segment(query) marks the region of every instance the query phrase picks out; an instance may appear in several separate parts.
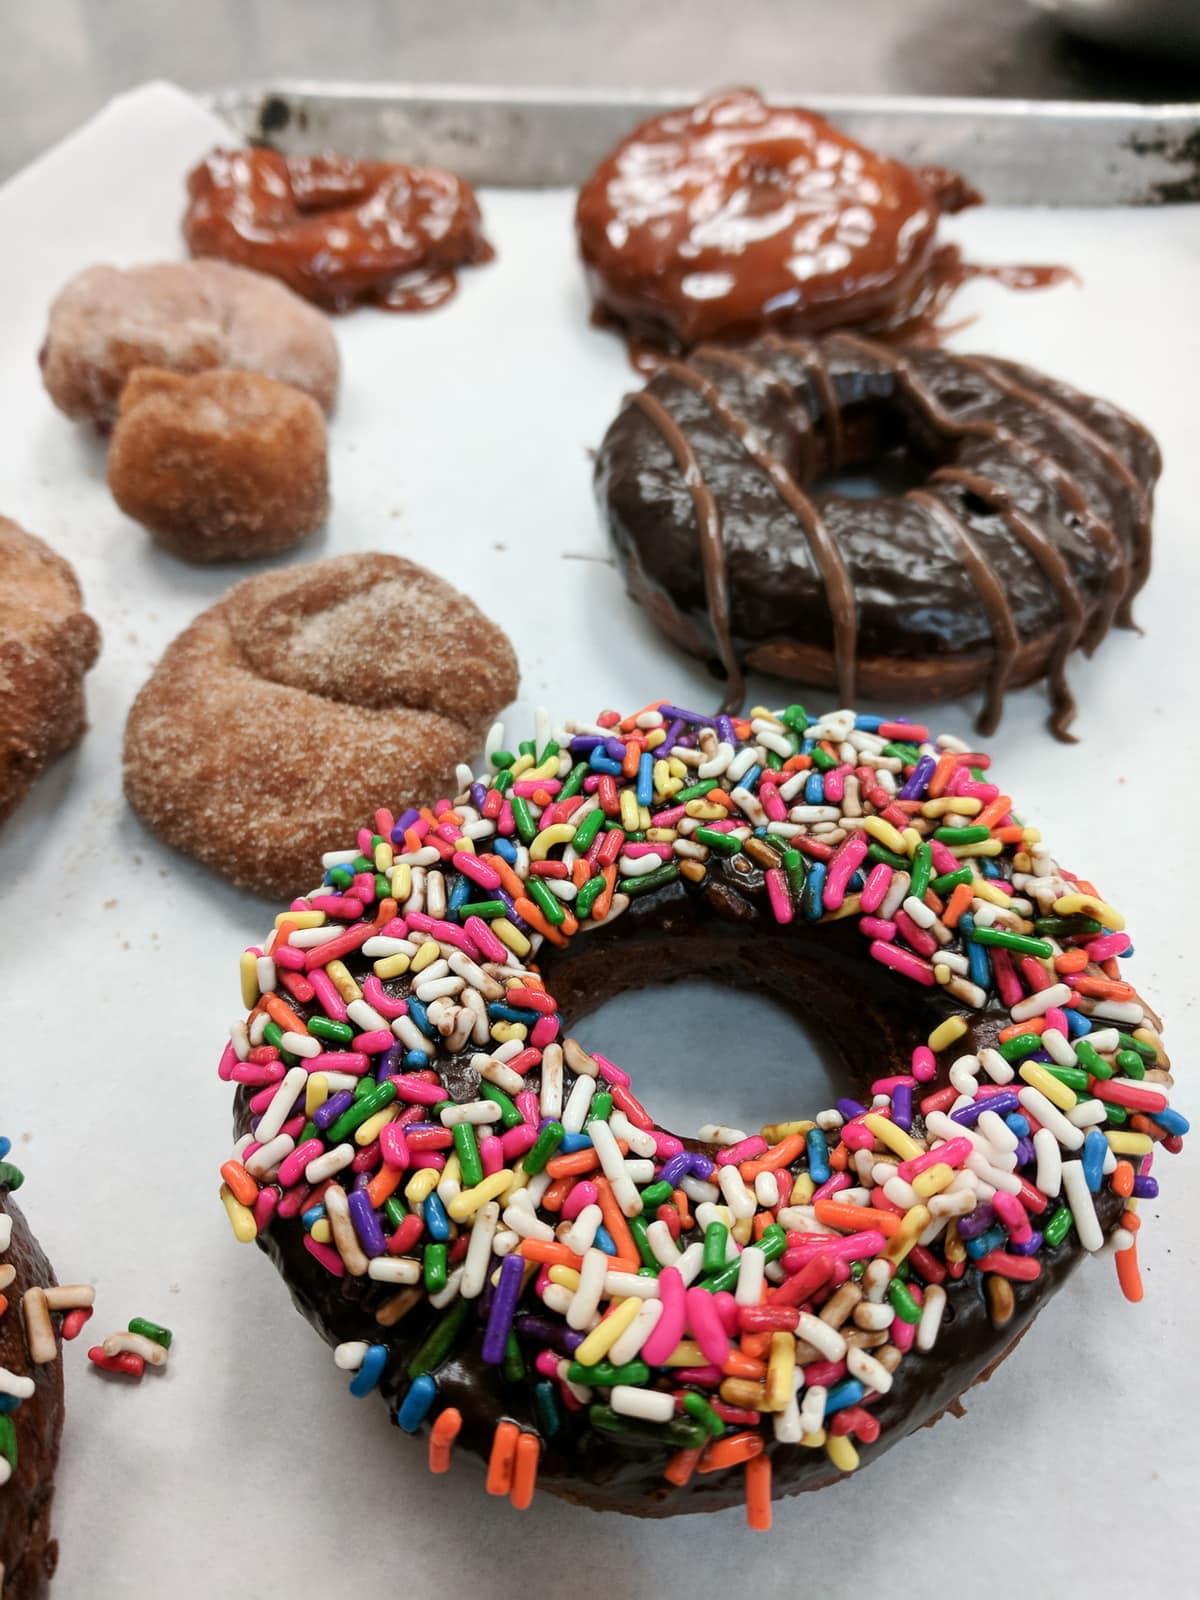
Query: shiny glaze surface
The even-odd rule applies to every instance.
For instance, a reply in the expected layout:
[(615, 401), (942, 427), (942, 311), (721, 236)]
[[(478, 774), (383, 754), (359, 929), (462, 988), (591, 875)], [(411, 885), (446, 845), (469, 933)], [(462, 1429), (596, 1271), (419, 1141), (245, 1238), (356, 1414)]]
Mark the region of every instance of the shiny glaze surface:
[[(719, 862), (702, 890), (675, 885), (634, 901), (618, 922), (574, 940), (568, 950), (542, 949), (543, 972), (571, 1031), (588, 1047), (604, 1047), (578, 1022), (602, 1000), (621, 990), (717, 970), (738, 987), (767, 989), (831, 1041), (829, 1064), (844, 1080), (843, 1094), (861, 1097), (879, 1074), (907, 1070), (911, 1041), (963, 1007), (944, 992), (923, 990), (866, 959), (862, 937), (849, 921), (779, 928), (767, 909), (763, 873), (742, 857), (741, 867)], [(1084, 1254), (1073, 1234), (1061, 1246), (1044, 1250), (1037, 1283), (1014, 1283), (1015, 1313), (1003, 1327), (992, 1326), (978, 1273), (946, 1284), (950, 1304), (934, 1351), (908, 1356), (890, 1393), (871, 1405), (883, 1428), (877, 1443), (859, 1446), (864, 1466), (913, 1430), (933, 1420), (1002, 1358)], [(674, 1489), (661, 1478), (668, 1449), (608, 1438), (587, 1426), (586, 1414), (568, 1415), (565, 1430), (543, 1444), (538, 1487), (591, 1507), (654, 1517), (742, 1504), (743, 1475), (735, 1470), (694, 1477), (684, 1489)], [(381, 1327), (376, 1314), (397, 1296), (393, 1287), (329, 1275), (304, 1249), (301, 1221), (276, 1218), (259, 1241), (284, 1276), (295, 1304), (330, 1344), (358, 1339), (387, 1344), (390, 1354), (381, 1390), (393, 1413), (407, 1386), (405, 1365), (439, 1316), (421, 1296), (398, 1324)], [(456, 1450), (486, 1462), (497, 1422), (505, 1418), (535, 1429), (530, 1386), (506, 1382), (499, 1369), (481, 1364), (477, 1323), (437, 1371), (439, 1402), (459, 1408), (464, 1421)], [(768, 1440), (775, 1498), (823, 1487), (842, 1476), (822, 1452)], [(973, 1015), (963, 1050), (991, 1045), (1009, 1013), (993, 1005)], [(463, 1055), (446, 1072), (447, 1093), (458, 1101), (475, 1097), (479, 1078)], [(1109, 1192), (1097, 1197), (1104, 1229), (1114, 1227), (1121, 1203)], [(239, 1091), (235, 1128), (240, 1134), (249, 1127), (246, 1091)], [(813, 1113), (820, 1107), (791, 1105), (778, 1108), (785, 1116)], [(735, 1070), (753, 1071), (752, 1052)], [(944, 1084), (947, 1061), (930, 1091)], [(367, 970), (367, 964), (349, 959), (351, 970)], [(536, 1088), (537, 1068), (525, 1080)]]
[(358, 161), (335, 155), (290, 159), (267, 149), (215, 150), (188, 175), (189, 202), (183, 221), (184, 236), (193, 256), (213, 256), (278, 277), (300, 294), (333, 312), (363, 303), (399, 311), (424, 311), (444, 302), (456, 289), (455, 267), (489, 261), (494, 253), (484, 238), (478, 203), (470, 186), (447, 170)]
[(839, 324), (879, 330), (913, 322), (937, 308), (939, 268), (952, 273), (957, 251), (938, 251), (935, 235), (939, 215), (976, 202), (980, 198), (959, 176), (937, 169), (912, 169), (855, 143), (814, 113), (799, 108), (767, 105), (754, 90), (727, 92), (643, 123), (604, 160), (581, 189), (575, 214), (580, 246), (597, 310), (642, 337), (683, 344), (778, 323), (793, 332), (814, 332)]
[[(740, 348), (700, 347), (687, 363), (668, 361), (611, 425), (596, 460), (596, 492), (630, 588), (674, 638), (723, 667), (734, 704), (744, 663), (789, 673), (788, 653), (802, 650), (813, 681), (835, 682), (841, 703), (850, 704), (865, 662), (875, 694), (892, 682), (909, 699), (985, 687), (981, 731), (995, 727), (1005, 688), (1047, 674), (1054, 732), (1065, 737), (1074, 708), (1064, 670), (1074, 647), (1094, 648), (1113, 621), (1129, 624), (1131, 602), (1149, 571), (1151, 498), (1161, 459), (1151, 435), (1119, 409), (1013, 363), (934, 350), (891, 347), (846, 334), (805, 342), (770, 336)], [(844, 493), (838, 478), (882, 470), (913, 479), (901, 492)]]

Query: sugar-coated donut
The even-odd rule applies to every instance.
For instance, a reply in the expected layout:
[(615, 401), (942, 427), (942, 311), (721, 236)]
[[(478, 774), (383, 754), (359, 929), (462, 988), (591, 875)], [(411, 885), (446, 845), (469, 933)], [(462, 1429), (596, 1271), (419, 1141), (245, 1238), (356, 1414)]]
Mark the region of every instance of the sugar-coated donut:
[[(673, 640), (716, 663), (727, 679), (727, 706), (740, 705), (743, 666), (834, 687), (844, 704), (861, 693), (927, 699), (984, 689), (979, 731), (995, 729), (1007, 687), (1047, 679), (1053, 732), (1065, 738), (1075, 709), (1065, 669), (1074, 649), (1094, 650), (1113, 623), (1129, 626), (1131, 602), (1150, 573), (1152, 497), (1162, 460), (1150, 432), (1119, 408), (1014, 362), (941, 350), (906, 349), (837, 333), (804, 342), (771, 335), (742, 347), (701, 345), (688, 360), (666, 360), (644, 389), (628, 398), (597, 453), (595, 489), (630, 591)], [(854, 474), (884, 479), (875, 493), (852, 492)]]
[(252, 559), (289, 549), (321, 525), (328, 511), (327, 435), (323, 413), (312, 398), (295, 387), (255, 373), (221, 369), (185, 376), (143, 367), (133, 374), (123, 390), (108, 457), (108, 483), (119, 506), (171, 552), (193, 561)]
[(223, 366), (261, 373), (309, 393), (327, 414), (333, 409), (338, 383), (338, 349), (328, 322), (322, 314), (270, 277), (219, 261), (155, 263), (123, 269), (105, 265), (90, 267), (67, 282), (51, 306), (47, 332), (39, 357), (44, 383), (55, 404), (71, 418), (89, 419), (106, 428), (117, 418), (121, 393), (132, 371), (146, 365), (186, 374)]
[(381, 789), (415, 797), (451, 781), (456, 763), (474, 752), (490, 720), (516, 695), (517, 665), (507, 637), (466, 598), (437, 576), (399, 557), (362, 552), (259, 575), (239, 583), (173, 642), (131, 708), (125, 734), (124, 775), (126, 797), (144, 821), (166, 841), (243, 886), (276, 895), (318, 872), (322, 844), (354, 827)]
[(58, 1354), (62, 1331), (52, 1323), (44, 1292), (56, 1284), (52, 1269), (12, 1195), (24, 1183), (23, 1174), (9, 1157), (9, 1140), (0, 1138), (0, 1586), (5, 1600), (46, 1600), (59, 1553), (51, 1528), (55, 1476), (64, 1417), (63, 1379)]
[[(936, 1417), (1005, 1355), (1084, 1254), (1111, 1249), (1125, 1295), (1139, 1300), (1137, 1201), (1158, 1194), (1150, 1163), (1185, 1133), (1153, 1014), (1116, 969), (1131, 947), (1120, 912), (1057, 862), (981, 754), (915, 724), (835, 711), (812, 720), (800, 706), (715, 719), (658, 701), (623, 720), (614, 712), (501, 749), (494, 730), (484, 775), (461, 770), (457, 799), (375, 817), (326, 857), (323, 882), (291, 903), (240, 961), (247, 1018), (234, 1024), (218, 1070), (235, 1088), (235, 1149), (222, 1167), (222, 1200), (238, 1239), (257, 1240), (280, 1268), (296, 1304), (331, 1344), (356, 1396), (379, 1389), (404, 1432), (429, 1431), (430, 1466), (445, 1471), (456, 1441), (487, 1465), (486, 1489), (526, 1506), (536, 1485), (594, 1507), (657, 1517), (745, 1502), (752, 1527), (769, 1526), (772, 1499), (824, 1486)], [(698, 975), (771, 991), (818, 1028), (844, 1082), (837, 1105), (812, 1115), (794, 1104), (759, 1134), (715, 1124), (684, 1140), (663, 1130), (624, 1070), (571, 1033), (588, 1008), (624, 988)], [(729, 1072), (754, 1071), (753, 1050)]]
[(46, 544), (9, 519), (0, 517), (0, 822), (13, 810), (49, 761), (79, 741), (87, 724), (82, 679), (97, 658), (100, 642), (98, 626), (84, 610), (80, 588), (72, 567)]

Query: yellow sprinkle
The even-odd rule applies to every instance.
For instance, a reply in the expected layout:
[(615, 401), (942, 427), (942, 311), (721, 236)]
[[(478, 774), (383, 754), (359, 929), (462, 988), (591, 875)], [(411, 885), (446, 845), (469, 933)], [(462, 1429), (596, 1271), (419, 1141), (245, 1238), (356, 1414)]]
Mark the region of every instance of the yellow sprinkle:
[(392, 869), (394, 858), (394, 850), (392, 844), (385, 840), (381, 840), (375, 847), (373, 859), (375, 870), (381, 873), (387, 873)]
[(415, 956), (411, 958), (411, 971), (414, 976), (438, 960), (441, 954), (440, 947), (436, 939), (427, 939), (419, 947)]
[(845, 919), (851, 916), (857, 916), (861, 910), (861, 894), (846, 894), (840, 907), (831, 912), (827, 911), (819, 919), (822, 923)]
[(690, 881), (698, 883), (703, 881), (707, 875), (707, 869), (703, 863), (695, 860), (685, 859), (679, 863), (679, 869), (682, 875)]
[(551, 848), (558, 844), (568, 843), (576, 831), (574, 823), (558, 823), (539, 832), (531, 843), (529, 850), (531, 860), (545, 860)]
[(646, 830), (646, 837), (648, 842), (671, 843), (677, 838), (677, 832), (674, 828), (651, 827)]
[(932, 818), (938, 818), (947, 814), (974, 816), (982, 809), (982, 801), (972, 797), (955, 797), (945, 796), (925, 801), (921, 806), (922, 815)]
[(728, 1404), (761, 1411), (768, 1409), (766, 1387), (764, 1383), (733, 1377), (723, 1379), (719, 1389), (720, 1397)]
[(1145, 1155), (1153, 1149), (1153, 1141), (1148, 1134), (1126, 1131), (1115, 1130), (1104, 1133), (1110, 1148), (1116, 1155)]
[(328, 1244), (332, 1242), (332, 1230), (328, 1219), (320, 1218), (314, 1223), (310, 1233), (315, 1243)]
[(928, 1047), (937, 1054), (967, 1034), (967, 1020), (959, 1014), (947, 1018), (928, 1035)]
[(916, 850), (922, 841), (922, 835), (918, 830), (912, 827), (906, 827), (901, 834), (905, 854), (914, 855)]
[(801, 1173), (795, 1178), (789, 1199), (789, 1204), (793, 1206), (810, 1204), (816, 1186), (809, 1173)]
[(260, 993), (257, 976), (257, 959), (251, 951), (244, 951), (239, 959), (239, 973), (242, 1001), (245, 1008), (250, 1011), (257, 1003)]
[(615, 1341), (633, 1322), (641, 1310), (642, 1300), (632, 1296), (622, 1301), (592, 1330), (574, 1352), (573, 1360), (585, 1365), (593, 1365), (605, 1357)]
[(402, 952), (391, 956), (381, 958), (372, 965), (375, 976), (382, 980), (400, 976), (409, 969), (410, 958)]
[(773, 1412), (783, 1411), (791, 1401), (796, 1362), (794, 1337), (788, 1331), (773, 1332), (770, 1340), (766, 1386), (767, 1409)]
[(324, 926), (326, 922), (326, 912), (318, 910), (308, 911), (286, 911), (278, 914), (275, 919), (276, 928), (280, 927), (285, 921), (289, 922), (299, 929), (309, 929)]
[(737, 1220), (730, 1229), (731, 1236), (736, 1243), (743, 1246), (751, 1242), (753, 1230), (753, 1217), (748, 1217)]
[(902, 854), (906, 853), (905, 841), (900, 832), (883, 818), (872, 814), (864, 819), (864, 830), (893, 853)]
[(1019, 1069), (1019, 1076), (1030, 1086), (1038, 1090), (1053, 1104), (1064, 1112), (1068, 1112), (1074, 1109), (1078, 1102), (1078, 1097), (1068, 1086), (1046, 1070), (1044, 1066), (1035, 1062), (1024, 1062)]
[(693, 1340), (682, 1340), (669, 1355), (665, 1364), (670, 1367), (702, 1366), (707, 1364), (707, 1360), (700, 1348)]
[(668, 766), (669, 770), (673, 776), (682, 779), (688, 776), (689, 770), (685, 763), (678, 757), (673, 756), (668, 758)]
[(1002, 841), (994, 838), (977, 843), (949, 846), (951, 854), (957, 859), (962, 860), (972, 857), (989, 857), (999, 855), (1004, 848)]
[(935, 963), (934, 968), (934, 974), (936, 982), (940, 985), (946, 985), (953, 974), (950, 968), (942, 963)]
[(638, 809), (638, 826), (639, 830), (644, 832), (648, 830), (651, 824), (651, 814), (650, 809), (641, 805)]
[(514, 780), (526, 774), (531, 773), (534, 766), (534, 757), (529, 754), (521, 754), (511, 767), (510, 771)]
[(477, 854), (473, 840), (464, 836), (455, 841), (454, 847), (455, 853), (468, 854), (474, 856)]
[(523, 958), (531, 951), (530, 940), (505, 917), (494, 919), (490, 924), (491, 931), (516, 955)]
[(1022, 831), (1022, 841), (1027, 844), (1033, 844), (1041, 841), (1042, 837), (1041, 830), (1033, 826), (1025, 825)]
[(815, 1122), (808, 1120), (796, 1120), (764, 1126), (760, 1131), (761, 1136), (771, 1144), (777, 1144), (790, 1137), (799, 1136), (803, 1137), (816, 1126)]
[(653, 763), (652, 770), (652, 779), (655, 791), (659, 793), (665, 792), (665, 786), (670, 780), (670, 769), (667, 759), (660, 758)]
[(948, 1263), (955, 1263), (964, 1262), (967, 1258), (965, 1245), (958, 1232), (956, 1224), (952, 1222), (947, 1229), (943, 1239), (943, 1249), (945, 1257)]
[(1125, 927), (1124, 918), (1112, 906), (1095, 896), (1076, 892), (1062, 896), (1054, 902), (1053, 909), (1056, 914), (1066, 916), (1078, 914), (1097, 919), (1110, 931), (1122, 931)]
[[(528, 770), (527, 775), (528, 781), (535, 781), (551, 779), (557, 777), (559, 762), (557, 753), (546, 757), (541, 764)], [(515, 773), (517, 764), (513, 764)]]
[(1006, 908), (1010, 908), (1012, 903), (1012, 897), (1007, 895), (983, 878), (976, 878), (970, 886), (973, 896)]
[(325, 970), (327, 975), (333, 983), (344, 1003), (348, 1005), (354, 1001), (362, 998), (362, 990), (346, 966), (339, 960), (333, 960), (326, 965)]
[(803, 1435), (800, 1441), (800, 1445), (810, 1448), (822, 1448), (826, 1442), (826, 1430), (822, 1427), (810, 1433)]
[[(405, 1198), (411, 1207), (422, 1203), (436, 1187), (441, 1175), (436, 1169), (421, 1169), (410, 1178), (405, 1187)], [(455, 1204), (464, 1197), (460, 1194), (452, 1204)]]
[[(512, 1187), (517, 1187), (514, 1181), (515, 1173), (510, 1169), (503, 1169), (483, 1179), (481, 1183), (472, 1188), (463, 1190), (450, 1201), (447, 1207), (448, 1218), (456, 1222), (464, 1222), (490, 1200), (497, 1200)], [(406, 1192), (406, 1198), (411, 1199), (411, 1180)], [(434, 1171), (435, 1186), (436, 1182), (438, 1174)]]
[(1169, 1068), (1170, 1062), (1160, 1038), (1152, 1029), (1145, 1025), (1133, 1030), (1132, 1037), (1153, 1047), (1156, 1053), (1156, 1066)]
[(219, 1192), (221, 1201), (227, 1213), (236, 1239), (243, 1243), (253, 1242), (257, 1234), (257, 1229), (252, 1211), (238, 1201), (226, 1184), (222, 1184)]
[(549, 1268), (548, 1277), (550, 1281), (574, 1293), (578, 1289), (580, 1281), (580, 1275), (577, 1270), (561, 1264), (555, 1264)]
[(666, 730), (660, 727), (650, 730), (645, 737), (645, 741), (647, 749), (653, 749), (657, 748), (665, 741), (666, 735)]
[(379, 1135), (384, 1127), (393, 1120), (397, 1113), (395, 1106), (388, 1106), (363, 1122), (355, 1132), (355, 1143), (364, 1148), (372, 1143)]
[(1027, 872), (1032, 871), (1032, 859), (1028, 852), (1024, 851), (1019, 851), (1014, 855), (1013, 864), (1014, 871)]
[(775, 727), (783, 728), (783, 725), (769, 707), (758, 705), (750, 710), (750, 719), (767, 721)]
[(328, 1081), (326, 1075), (322, 1072), (314, 1072), (307, 1078), (305, 1097), (305, 1119), (310, 1119), (314, 1112), (329, 1098)]
[(528, 1032), (526, 1024), (517, 1022), (497, 1021), (490, 1027), (490, 1036), (497, 1042), (502, 1044), (515, 1040), (525, 1040)]
[(631, 789), (625, 789), (620, 792), (620, 817), (621, 825), (627, 833), (638, 831), (638, 806), (635, 792)]
[(922, 1204), (917, 1204), (905, 1213), (900, 1229), (889, 1242), (882, 1254), (883, 1258), (897, 1265), (906, 1258), (922, 1232), (929, 1224), (931, 1217), (928, 1208)]
[(940, 1192), (954, 1180), (955, 1174), (954, 1169), (945, 1163), (938, 1163), (918, 1175), (912, 1181), (912, 1188), (922, 1199), (926, 1199)]
[(686, 802), (685, 809), (686, 815), (697, 820), (721, 820), (727, 817), (728, 813), (724, 807), (699, 799), (694, 799)]
[(859, 1467), (859, 1455), (848, 1435), (837, 1435), (829, 1434), (825, 1441), (825, 1448), (828, 1458), (839, 1471), (850, 1473)]
[(410, 898), (412, 891), (412, 881), (411, 868), (406, 862), (393, 867), (390, 877), (390, 886), (391, 896), (401, 903)]
[(878, 1114), (872, 1113), (863, 1118), (863, 1124), (878, 1140), (904, 1160), (913, 1160), (925, 1153), (922, 1147), (892, 1121)]

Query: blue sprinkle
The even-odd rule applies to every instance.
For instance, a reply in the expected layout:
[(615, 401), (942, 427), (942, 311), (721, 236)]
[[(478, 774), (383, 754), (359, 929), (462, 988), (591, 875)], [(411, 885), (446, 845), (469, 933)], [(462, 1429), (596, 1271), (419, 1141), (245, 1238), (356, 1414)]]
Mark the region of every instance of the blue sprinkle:
[(1169, 1136), (1183, 1136), (1189, 1132), (1190, 1124), (1187, 1118), (1172, 1108), (1167, 1108), (1154, 1114), (1152, 1120)]
[(831, 1177), (828, 1155), (828, 1146), (824, 1132), (819, 1128), (813, 1128), (806, 1135), (806, 1146), (809, 1175), (817, 1188)]
[(19, 1407), (21, 1403), (19, 1397), (7, 1394), (0, 1394), (0, 1415), (8, 1414), (16, 1411)]
[(1068, 1027), (1068, 1038), (1074, 1038), (1084, 1036), (1092, 1031), (1092, 1025), (1090, 1019), (1077, 1009), (1070, 1008), (1065, 1011)]
[(807, 921), (814, 922), (818, 921), (824, 912), (823, 896), (828, 870), (826, 862), (815, 862), (810, 866), (801, 896), (801, 913)]
[(592, 1143), (590, 1136), (582, 1132), (569, 1132), (564, 1134), (556, 1154), (562, 1155), (574, 1153), (586, 1148), (591, 1147)]
[(423, 1201), (423, 1215), (426, 1228), (432, 1240), (439, 1242), (447, 1242), (450, 1238), (451, 1232), (449, 1220), (443, 1203), (435, 1188)]
[(10, 1152), (12, 1147), (11, 1138), (0, 1136), (0, 1159), (6, 1158)]
[(825, 799), (824, 788), (824, 779), (822, 773), (818, 771), (812, 771), (806, 781), (804, 791), (804, 804), (823, 804)]
[(645, 751), (640, 758), (637, 776), (636, 798), (639, 806), (650, 807), (653, 801), (653, 770), (654, 758), (650, 751)]
[(471, 882), (465, 875), (459, 874), (449, 895), (447, 905), (447, 920), (457, 921), (460, 908), (467, 902), (473, 886)]
[(617, 1248), (612, 1237), (602, 1225), (597, 1227), (593, 1242), (596, 1248), (609, 1255), (617, 1256)]
[(885, 719), (881, 716), (874, 716), (866, 714), (858, 714), (855, 718), (854, 727), (858, 730), (874, 733), (882, 724)]
[(752, 792), (762, 774), (763, 768), (759, 763), (749, 768), (742, 778), (741, 786)]
[(410, 993), (407, 998), (408, 1015), (420, 1032), (430, 1039), (435, 1041), (438, 1037), (437, 1031), (429, 1021), (427, 1008), (425, 1004), (419, 1001)]
[(515, 864), (518, 854), (518, 847), (510, 839), (503, 837), (495, 837), (492, 842), (495, 853), (499, 854), (509, 865)]
[(413, 1381), (396, 1415), (396, 1421), (401, 1429), (411, 1434), (416, 1432), (427, 1415), (437, 1394), (437, 1383), (431, 1375), (423, 1374)]
[(987, 1230), (976, 1238), (966, 1243), (965, 1248), (970, 1259), (977, 1260), (992, 1250), (1003, 1247), (1008, 1237), (1005, 1229), (998, 1225)]
[(423, 1051), (415, 1050), (410, 1050), (405, 1053), (403, 1060), (403, 1065), (406, 1071), (418, 1071), (425, 1070), (428, 1066), (430, 1058), (429, 1054)]
[(1030, 1125), (1025, 1116), (1020, 1113), (1010, 1113), (1004, 1120), (1009, 1129), (1020, 1139), (1027, 1137), (1030, 1133)]
[(371, 1345), (367, 1351), (359, 1370), (354, 1375), (349, 1386), (349, 1393), (356, 1398), (365, 1397), (376, 1388), (386, 1366), (388, 1358), (388, 1347), (383, 1345)]
[(858, 1379), (846, 1378), (828, 1390), (826, 1401), (825, 1412), (826, 1417), (837, 1411), (857, 1404), (863, 1397), (866, 1391), (864, 1386)]
[(320, 1220), (325, 1216), (325, 1208), (322, 1202), (303, 1211), (301, 1219), (304, 1227), (308, 1232)]
[(606, 752), (602, 746), (598, 745), (590, 752), (589, 763), (593, 771), (602, 774), (617, 776), (622, 776), (622, 763), (612, 759)]
[(525, 1024), (532, 1027), (541, 1018), (541, 1013), (532, 1010), (522, 1009), (507, 1005), (502, 1002), (490, 1002), (487, 1006), (487, 1011), (489, 1018), (495, 1021), (508, 1021)]

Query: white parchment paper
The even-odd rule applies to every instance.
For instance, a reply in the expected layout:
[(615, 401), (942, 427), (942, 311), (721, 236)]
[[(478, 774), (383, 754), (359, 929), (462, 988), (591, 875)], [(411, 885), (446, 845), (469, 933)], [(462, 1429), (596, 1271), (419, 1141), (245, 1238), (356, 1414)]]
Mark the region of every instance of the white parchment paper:
[[(88, 1369), (83, 1338), (65, 1351), (70, 1408), (58, 1489), (59, 1598), (341, 1593), (480, 1594), (863, 1594), (928, 1578), (940, 1594), (1113, 1595), (1144, 1579), (1178, 1594), (1196, 1593), (1198, 1442), (1192, 1416), (1200, 1159), (1159, 1159), (1163, 1200), (1143, 1207), (1144, 1305), (1122, 1301), (1110, 1260), (1091, 1261), (1047, 1308), (1017, 1354), (968, 1398), (966, 1419), (944, 1418), (850, 1482), (777, 1508), (771, 1538), (749, 1534), (739, 1511), (652, 1525), (563, 1506), (543, 1494), (522, 1519), (486, 1495), (474, 1470), (429, 1476), (423, 1446), (399, 1439), (378, 1401), (356, 1402), (263, 1257), (234, 1243), (215, 1193), (229, 1138), (229, 1094), (214, 1075), (225, 1027), (238, 1008), (236, 957), (274, 909), (243, 897), (147, 835), (121, 798), (119, 750), (127, 706), (169, 639), (247, 569), (188, 567), (156, 549), (106, 493), (103, 444), (56, 413), (41, 388), (35, 360), (51, 295), (78, 268), (178, 256), (184, 172), (224, 131), (194, 99), (160, 84), (126, 96), (0, 191), (0, 509), (49, 540), (75, 564), (105, 645), (87, 686), (91, 728), (81, 746), (48, 773), (0, 835), (0, 1122), (29, 1178), (21, 1198), (62, 1275), (98, 1284), (97, 1335), (142, 1313), (176, 1329), (169, 1371), (134, 1388)], [(332, 431), (333, 513), (326, 531), (293, 558), (377, 547), (425, 562), (470, 594), (510, 631), (522, 663), (521, 725), (541, 702), (561, 716), (639, 706), (654, 695), (711, 704), (714, 689), (698, 665), (664, 644), (625, 596), (592, 504), (588, 456), (633, 380), (618, 342), (589, 329), (566, 192), (483, 192), (496, 264), (464, 275), (460, 297), (427, 318), (361, 312), (337, 323), (345, 381)], [(977, 259), (1069, 262), (1084, 284), (1027, 296), (971, 285), (955, 308), (979, 317), (956, 343), (1034, 362), (1143, 416), (1165, 447), (1153, 576), (1137, 610), (1147, 635), (1113, 634), (1093, 661), (1073, 664), (1079, 746), (1053, 743), (1038, 690), (1013, 696), (991, 747), (1004, 783), (1070, 864), (1122, 906), (1138, 943), (1132, 974), (1165, 1016), (1185, 1113), (1200, 1103), (1188, 1082), (1196, 1041), (1196, 737), (1200, 363), (1200, 207), (1150, 211), (977, 211), (952, 225)], [(663, 1097), (698, 1120), (734, 1120), (741, 1093), (759, 1109), (752, 1048), (779, 1020), (729, 1001), (727, 1040), (740, 1040), (739, 1085), (719, 1066)], [(957, 703), (930, 711), (934, 728), (966, 734), (975, 706)], [(698, 1042), (694, 1019), (667, 993), (679, 1043)], [(619, 1061), (633, 1024), (627, 1014), (603, 1045)], [(782, 704), (794, 691), (762, 683), (754, 693)]]

